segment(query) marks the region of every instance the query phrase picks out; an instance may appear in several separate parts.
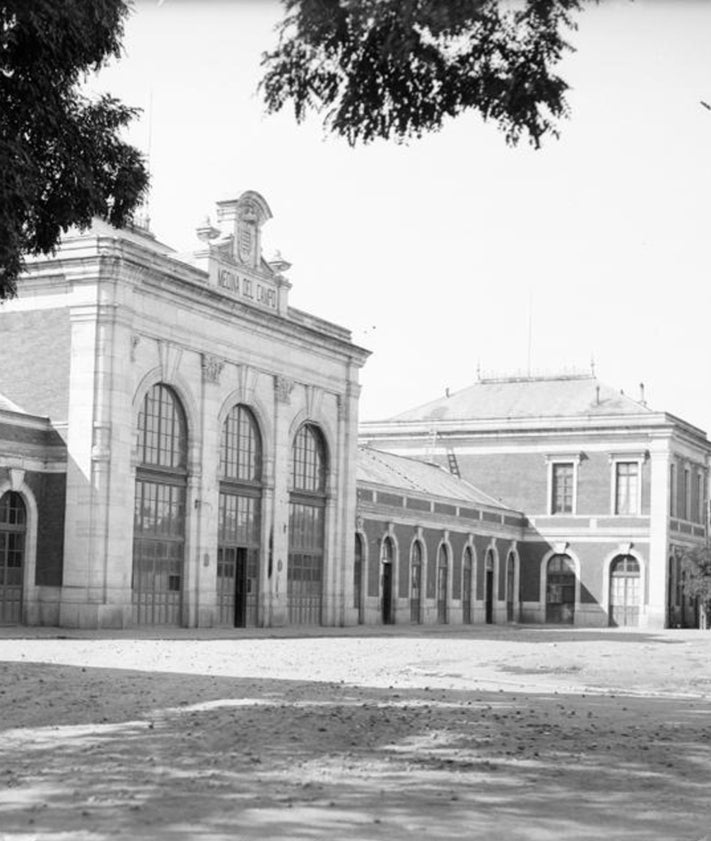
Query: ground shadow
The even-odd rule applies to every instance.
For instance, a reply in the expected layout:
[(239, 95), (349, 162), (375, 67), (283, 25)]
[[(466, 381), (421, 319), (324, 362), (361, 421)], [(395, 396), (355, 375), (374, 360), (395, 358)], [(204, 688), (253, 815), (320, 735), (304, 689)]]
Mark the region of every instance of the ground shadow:
[(537, 839), (699, 839), (705, 830), (711, 801), (711, 707), (705, 701), (555, 696), (432, 690), (383, 690), (329, 683), (245, 679), (14, 663), (0, 664), (4, 768), (0, 823), (8, 837), (56, 838), (64, 831), (79, 839), (132, 838), (214, 841), (221, 838), (340, 839)]

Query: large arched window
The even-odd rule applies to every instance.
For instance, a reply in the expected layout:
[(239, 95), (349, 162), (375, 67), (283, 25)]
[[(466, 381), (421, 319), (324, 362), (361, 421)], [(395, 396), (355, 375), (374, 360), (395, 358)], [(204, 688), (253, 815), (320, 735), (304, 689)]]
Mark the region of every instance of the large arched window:
[(307, 423), (300, 427), (295, 437), (292, 450), (292, 488), (294, 492), (324, 495), (326, 486), (327, 464), (325, 443), (321, 432), (317, 426)]
[(186, 486), (187, 482), (187, 426), (182, 405), (171, 388), (160, 383), (153, 386), (145, 396), (138, 418), (138, 462), (136, 476), (133, 563), (133, 621), (139, 624), (180, 624), (184, 568)]
[(138, 459), (141, 467), (168, 470), (184, 471), (187, 464), (187, 432), (184, 412), (176, 395), (169, 387), (159, 383), (153, 386), (145, 396), (138, 418)]
[(26, 531), (27, 527), (27, 514), (24, 502), (20, 494), (9, 490), (0, 499), (0, 624), (18, 624), (22, 618), (22, 605)]
[(289, 619), (292, 624), (319, 624), (321, 619), (325, 531), (326, 484), (328, 469), (328, 462), (325, 442), (319, 427), (307, 422), (301, 426), (295, 436), (292, 447), (289, 535), (289, 554), (287, 584)]
[(218, 621), (222, 624), (241, 627), (257, 624), (257, 597), (259, 586), (259, 561), (261, 541), (262, 440), (254, 413), (246, 406), (240, 404), (233, 407), (223, 423), (220, 444), (220, 486), (218, 520), (217, 596)]

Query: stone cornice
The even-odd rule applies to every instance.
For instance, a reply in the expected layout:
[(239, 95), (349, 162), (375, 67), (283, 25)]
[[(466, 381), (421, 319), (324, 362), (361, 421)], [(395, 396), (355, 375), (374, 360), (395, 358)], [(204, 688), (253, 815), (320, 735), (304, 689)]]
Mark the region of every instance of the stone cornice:
[(598, 434), (607, 436), (611, 434), (665, 436), (683, 434), (697, 441), (698, 445), (711, 446), (705, 436), (705, 432), (667, 413), (646, 413), (635, 415), (624, 415), (561, 417), (493, 418), (467, 420), (369, 421), (360, 422), (361, 437), (404, 438), (431, 438), (433, 431), (437, 432), (438, 438), (453, 439), (459, 436), (468, 438), (475, 437), (487, 438), (494, 435), (498, 437), (563, 435), (592, 437)]

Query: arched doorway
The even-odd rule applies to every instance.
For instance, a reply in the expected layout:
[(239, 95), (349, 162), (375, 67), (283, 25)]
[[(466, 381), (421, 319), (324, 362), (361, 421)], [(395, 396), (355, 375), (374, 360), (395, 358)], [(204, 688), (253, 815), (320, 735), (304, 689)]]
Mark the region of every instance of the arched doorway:
[(630, 555), (620, 555), (613, 559), (610, 568), (609, 613), (609, 625), (615, 627), (637, 626), (639, 621), (641, 594), (641, 572), (638, 560)]
[(187, 474), (187, 427), (184, 410), (177, 396), (169, 386), (159, 383), (148, 390), (138, 417), (138, 464), (136, 472), (136, 486), (134, 524), (132, 599), (134, 624), (180, 625), (181, 619), (184, 566)]
[(411, 554), (411, 575), (410, 579), (411, 583), (410, 596), (410, 620), (414, 623), (421, 623), (422, 570), (423, 564), (423, 554), (422, 545), (419, 540), (415, 540), (412, 545)]
[(289, 551), (287, 585), (287, 594), (289, 621), (293, 624), (319, 624), (321, 620), (325, 533), (325, 513), (328, 464), (325, 441), (319, 427), (306, 422), (297, 431), (292, 447), (292, 457), (289, 532)]
[(444, 624), (448, 623), (448, 607), (447, 596), (448, 584), (449, 558), (447, 546), (444, 543), (440, 545), (438, 553), (437, 578), (437, 618), (439, 623)]
[(467, 546), (464, 553), (462, 583), (462, 622), (465, 624), (472, 624), (472, 596), (473, 574), (473, 555), (471, 547)]
[(354, 554), (353, 587), (353, 607), (357, 610), (358, 616), (358, 624), (364, 623), (363, 607), (363, 576), (364, 562), (363, 539), (361, 535), (356, 533), (355, 537)]
[(22, 619), (22, 607), (26, 533), (27, 527), (27, 513), (24, 501), (19, 493), (9, 490), (0, 499), (0, 625), (19, 624)]
[(490, 548), (486, 553), (485, 564), (485, 578), (484, 582), (485, 592), (485, 621), (488, 625), (493, 623), (493, 600), (494, 578), (494, 557), (493, 552)]
[(515, 556), (513, 552), (510, 552), (507, 557), (506, 580), (506, 608), (507, 622), (513, 622), (515, 618)]
[(220, 447), (220, 485), (218, 519), (217, 591), (218, 622), (236, 627), (255, 626), (257, 622), (257, 600), (259, 585), (259, 564), (261, 539), (262, 453), (261, 435), (254, 415), (249, 407), (239, 404), (233, 407), (223, 423)]
[(394, 622), (393, 607), (393, 586), (394, 576), (393, 572), (394, 558), (394, 546), (391, 537), (385, 537), (382, 543), (381, 566), (381, 581), (382, 585), (381, 596), (381, 618), (383, 624), (391, 624)]
[(574, 563), (568, 555), (558, 554), (552, 556), (547, 563), (546, 574), (546, 622), (557, 624), (574, 624), (576, 575)]

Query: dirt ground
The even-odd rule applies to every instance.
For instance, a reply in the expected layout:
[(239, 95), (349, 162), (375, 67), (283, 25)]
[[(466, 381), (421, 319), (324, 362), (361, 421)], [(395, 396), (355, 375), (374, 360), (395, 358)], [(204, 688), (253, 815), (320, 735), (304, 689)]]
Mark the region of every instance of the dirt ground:
[(234, 633), (177, 631), (163, 639), (158, 632), (104, 634), (19, 628), (0, 631), (0, 841), (101, 841), (108, 838), (215, 841), (223, 839), (344, 839), (348, 841), (442, 839), (711, 841), (711, 633), (698, 631), (634, 632), (492, 626), (468, 630), (407, 628), (367, 629)]

